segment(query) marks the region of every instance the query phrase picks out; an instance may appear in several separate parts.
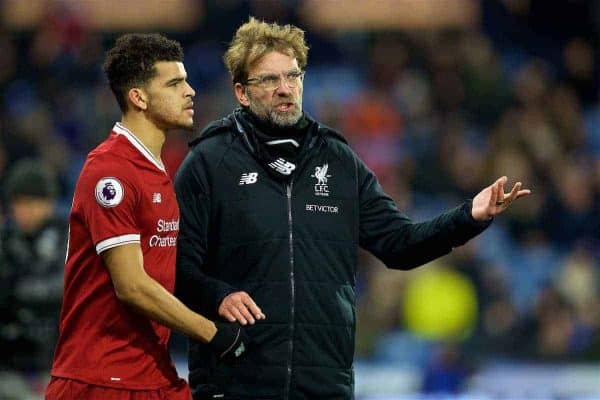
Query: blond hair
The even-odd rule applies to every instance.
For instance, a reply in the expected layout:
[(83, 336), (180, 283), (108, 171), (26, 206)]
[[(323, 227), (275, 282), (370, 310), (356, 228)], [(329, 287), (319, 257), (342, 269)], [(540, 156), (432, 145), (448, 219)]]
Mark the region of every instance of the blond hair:
[(265, 55), (273, 51), (280, 52), (296, 59), (300, 68), (304, 69), (307, 62), (308, 47), (304, 37), (304, 31), (293, 25), (282, 26), (275, 23), (270, 24), (250, 16), (249, 21), (239, 27), (223, 58), (225, 64), (234, 82), (244, 82), (248, 76), (248, 69)]

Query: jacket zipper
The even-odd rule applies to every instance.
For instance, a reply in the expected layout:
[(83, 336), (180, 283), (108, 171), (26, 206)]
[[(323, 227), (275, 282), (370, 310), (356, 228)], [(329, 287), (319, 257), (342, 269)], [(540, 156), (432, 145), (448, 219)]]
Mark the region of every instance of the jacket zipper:
[(292, 192), (293, 180), (290, 180), (290, 183), (286, 185), (287, 197), (288, 218), (289, 238), (290, 262), (290, 287), (291, 297), (290, 310), (291, 318), (289, 347), (289, 355), (287, 369), (286, 384), (284, 394), (284, 400), (288, 400), (290, 392), (291, 384), (293, 349), (295, 318), (295, 289), (294, 266), (293, 230), (292, 209)]

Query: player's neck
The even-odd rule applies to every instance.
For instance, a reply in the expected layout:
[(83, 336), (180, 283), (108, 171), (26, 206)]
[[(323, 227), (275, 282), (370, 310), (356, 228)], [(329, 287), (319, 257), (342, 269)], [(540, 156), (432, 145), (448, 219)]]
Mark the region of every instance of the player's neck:
[(122, 118), (121, 123), (141, 141), (159, 162), (161, 159), (161, 153), (162, 147), (165, 141), (165, 132), (157, 127), (147, 119), (136, 117), (138, 116), (123, 115)]

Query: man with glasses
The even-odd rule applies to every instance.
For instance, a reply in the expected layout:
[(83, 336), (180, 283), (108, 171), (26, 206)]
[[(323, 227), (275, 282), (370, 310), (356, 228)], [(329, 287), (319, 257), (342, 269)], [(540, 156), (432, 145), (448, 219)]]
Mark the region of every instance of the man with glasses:
[(509, 194), (504, 193), (505, 177), (500, 178), (470, 200), (430, 221), (415, 224), (397, 209), (393, 201), (383, 192), (374, 175), (348, 146), (342, 135), (314, 120), (302, 111), (303, 82), (308, 50), (302, 29), (289, 25), (268, 24), (252, 18), (237, 30), (224, 57), (240, 107), (226, 117), (209, 124), (191, 145), (192, 149), (179, 170), (175, 184), (181, 212), (180, 235), (178, 245), (176, 293), (186, 304), (211, 318), (240, 322), (250, 341), (245, 357), (233, 363), (217, 359), (205, 344), (191, 340), (189, 356), (189, 381), (196, 399), (353, 399), (353, 363), (355, 324), (355, 294), (358, 246), (366, 248), (394, 269), (411, 269), (448, 253), (485, 229), (493, 216), (502, 212), (514, 200), (530, 193), (517, 183)]

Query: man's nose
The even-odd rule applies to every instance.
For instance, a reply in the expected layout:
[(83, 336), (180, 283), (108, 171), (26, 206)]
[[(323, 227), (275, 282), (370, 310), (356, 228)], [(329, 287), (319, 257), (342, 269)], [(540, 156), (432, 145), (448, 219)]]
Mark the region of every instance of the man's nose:
[(291, 94), (292, 93), (292, 89), (289, 87), (285, 81), (286, 80), (282, 80), (280, 84), (277, 88), (276, 90), (276, 94), (282, 96), (287, 96)]
[(187, 88), (186, 93), (185, 91), (186, 98), (187, 96), (191, 97), (195, 97), (195, 91), (191, 86), (190, 84), (186, 82)]

